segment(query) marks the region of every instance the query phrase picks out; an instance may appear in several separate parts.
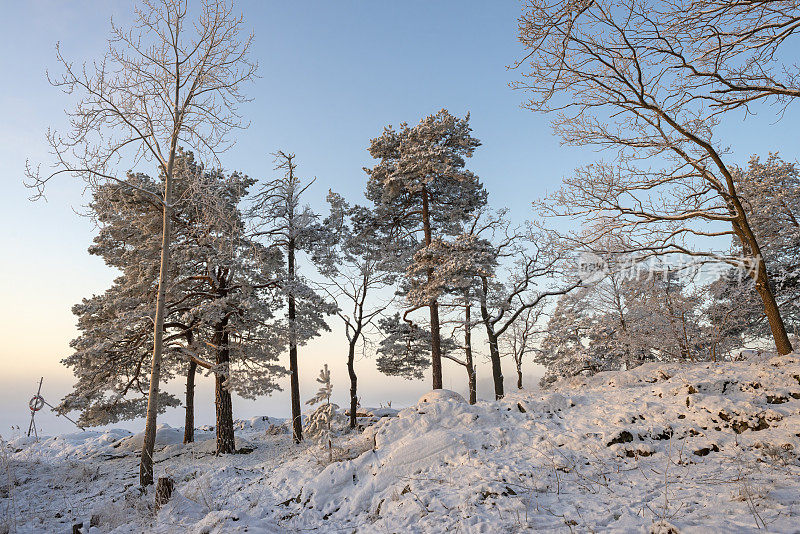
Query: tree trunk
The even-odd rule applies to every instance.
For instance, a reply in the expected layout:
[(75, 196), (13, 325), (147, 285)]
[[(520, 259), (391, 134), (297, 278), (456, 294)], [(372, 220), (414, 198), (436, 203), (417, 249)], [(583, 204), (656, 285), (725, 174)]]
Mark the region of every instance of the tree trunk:
[[(174, 155), (170, 157), (165, 174), (164, 198), (162, 222), (162, 240), (157, 298), (154, 322), (154, 343), (146, 419), (145, 432), (140, 463), (140, 486), (145, 487), (153, 484), (153, 459), (155, 443), (161, 369), (163, 350), (163, 336), (166, 302), (166, 288), (168, 284), (170, 252), (171, 226), (172, 176)], [(176, 141), (173, 139), (173, 148)]]
[(502, 372), (501, 361), (499, 351), (498, 339), (490, 325), (487, 325), (487, 336), (489, 340), (490, 357), (492, 368), (492, 373), (494, 385), (495, 397), (498, 400), (504, 398), (504, 378)]
[[(755, 262), (755, 273), (751, 268), (750, 273), (754, 280), (756, 289), (762, 300), (764, 311), (768, 321), (778, 353), (784, 355), (792, 352), (793, 348), (787, 334), (784, 322), (770, 285), (769, 274), (757, 239), (750, 226), (747, 216), (736, 191), (734, 181), (730, 173), (725, 172), (726, 180), (734, 213), (737, 215), (737, 219), (732, 223), (735, 234), (739, 237), (744, 248), (749, 249), (751, 260)], [(716, 163), (722, 169), (721, 160)]]
[(517, 375), (517, 388), (521, 390), (522, 388), (523, 390), (523, 375), (521, 367), (521, 362), (518, 362), (516, 367)]
[(499, 350), (498, 339), (493, 327), (486, 302), (486, 295), (488, 291), (488, 278), (482, 277), (482, 287), (483, 295), (480, 302), (481, 314), (486, 331), (489, 344), (491, 365), (492, 365), (492, 375), (494, 384), (495, 398), (498, 400), (504, 398), (504, 390), (502, 370)]
[(194, 360), (190, 360), (187, 374), (185, 400), (185, 426), (183, 444), (194, 442), (194, 401), (195, 383), (197, 364)]
[(756, 258), (757, 268), (755, 279), (755, 287), (762, 300), (764, 311), (768, 321), (778, 353), (782, 355), (788, 354), (792, 352), (793, 348), (787, 334), (784, 322), (770, 285), (765, 263), (760, 255)]
[(468, 375), (469, 401), (470, 404), (476, 404), (477, 400), (476, 381), (476, 375), (473, 360), (471, 341), (471, 308), (468, 303), (465, 307), (465, 362)]
[[(431, 340), (431, 352), (432, 374), (433, 389), (443, 389), (441, 350), (440, 323), (438, 309), (438, 302), (434, 299), (429, 302), (430, 318)], [(430, 220), (428, 192), (427, 189), (422, 189), (422, 220), (426, 246), (430, 246), (432, 242), (432, 234)], [(428, 282), (430, 282), (433, 276), (433, 269), (427, 269), (427, 276)]]
[[(293, 438), (295, 443), (299, 443), (303, 440), (302, 431), (302, 421), (298, 371), (298, 361), (296, 321), (296, 299), (291, 289), (288, 299), (289, 340), (290, 378), (290, 386)], [(288, 246), (288, 272), (290, 284), (294, 284), (295, 272), (295, 240), (290, 238)]]
[[(230, 375), (230, 356), (228, 324), (229, 320), (227, 314), (214, 327), (214, 343), (216, 347), (215, 395), (216, 431), (216, 454), (230, 454), (235, 452), (235, 438), (233, 424), (232, 397), (230, 392), (225, 383)], [(223, 299), (227, 296), (228, 272), (220, 268), (216, 278), (220, 281), (217, 290), (217, 297)]]
[(230, 359), (229, 344), (229, 333), (227, 329), (227, 318), (218, 325), (218, 336), (219, 342), (216, 362), (217, 366), (223, 366), (224, 371), (215, 373), (216, 444), (216, 454), (229, 454), (235, 452), (235, 440), (233, 424), (232, 397), (229, 389), (225, 386), (225, 382), (229, 376), (229, 366)]
[(430, 312), (430, 322), (432, 338), (431, 354), (432, 366), (432, 375), (433, 389), (442, 389), (443, 385), (441, 351), (440, 326), (439, 321), (438, 304), (434, 299), (429, 306)]
[(357, 394), (357, 376), (354, 369), (354, 360), (357, 337), (354, 335), (349, 344), (348, 360), (347, 365), (350, 382), (350, 420), (349, 425), (351, 429), (356, 429), (357, 425), (357, 419), (356, 415), (358, 403)]

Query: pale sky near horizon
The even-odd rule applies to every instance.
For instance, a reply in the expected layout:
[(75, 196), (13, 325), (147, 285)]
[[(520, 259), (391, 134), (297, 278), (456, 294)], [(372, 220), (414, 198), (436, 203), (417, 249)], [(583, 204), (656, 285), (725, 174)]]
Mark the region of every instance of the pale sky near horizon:
[[(361, 168), (373, 164), (365, 147), (387, 124), (412, 123), (444, 107), (458, 115), (470, 112), (474, 135), (484, 142), (469, 164), (487, 187), (493, 208), (509, 207), (519, 220), (531, 216), (530, 202), (556, 185), (572, 168), (599, 157), (588, 149), (563, 148), (551, 132), (548, 118), (519, 108), (526, 96), (507, 87), (518, 74), (505, 68), (521, 54), (516, 38), (516, 18), (521, 8), (519, 2), (285, 2), (249, 0), (236, 3), (255, 35), (253, 54), (260, 64), (260, 79), (246, 91), (255, 101), (241, 108), (252, 126), (235, 134), (238, 144), (222, 158), (224, 166), (259, 178), (272, 176), (271, 152), (282, 148), (296, 153), (301, 175), (318, 177), (308, 199), (321, 210), (329, 187), (355, 201), (362, 201), (365, 176)], [(30, 203), (22, 181), (25, 160), (48, 161), (44, 135), (47, 127), (64, 127), (64, 109), (74, 101), (46, 83), (45, 68), (58, 72), (53, 46), (60, 41), (64, 55), (77, 62), (97, 58), (104, 53), (111, 15), (124, 24), (131, 17), (131, 1), (107, 2), (34, 0), (2, 3), (0, 22), (0, 181), (1, 251), (0, 362), (0, 435), (8, 437), (11, 425), (28, 426), (27, 402), (43, 375), (45, 398), (54, 405), (71, 387), (71, 372), (59, 364), (76, 332), (71, 305), (108, 287), (115, 274), (86, 252), (94, 232), (90, 221), (75, 214), (87, 200), (81, 182), (68, 178), (54, 181), (47, 190), (48, 202)], [(780, 151), (785, 160), (797, 159), (798, 111), (791, 108), (777, 125), (771, 115), (726, 124), (719, 134), (732, 147), (737, 161), (745, 164), (750, 154)], [(324, 360), (332, 366), (335, 400), (344, 405), (347, 393), (344, 342), (338, 327), (301, 352), (302, 400), (314, 395), (314, 380)], [(409, 404), (429, 389), (429, 379), (413, 382), (383, 377), (375, 371), (372, 359), (358, 361), (364, 405), (394, 400), (395, 405)], [(287, 391), (255, 402), (234, 401), (235, 417), (289, 414)], [(197, 424), (213, 424), (213, 398), (208, 377), (199, 379)], [(70, 431), (70, 424), (44, 410), (37, 418), (46, 433)], [(446, 364), (445, 387), (464, 391), (463, 368)], [(481, 358), (478, 369), (482, 398), (489, 398), (489, 365)], [(182, 421), (182, 409), (170, 410), (161, 420), (178, 427)], [(513, 367), (506, 361), (505, 373), (509, 388), (514, 384)], [(539, 371), (529, 365), (527, 384), (534, 384)], [(122, 426), (141, 428), (137, 421)]]

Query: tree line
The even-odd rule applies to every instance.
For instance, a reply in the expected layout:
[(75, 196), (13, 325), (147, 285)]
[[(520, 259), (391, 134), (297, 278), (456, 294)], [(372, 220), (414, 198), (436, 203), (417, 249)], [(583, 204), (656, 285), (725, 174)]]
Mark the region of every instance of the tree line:
[[(139, 481), (152, 485), (156, 414), (180, 401), (161, 390), (162, 383), (180, 376), (186, 381), (186, 441), (192, 440), (195, 377), (201, 369), (215, 376), (217, 453), (235, 452), (231, 392), (250, 399), (279, 389), (279, 379), (289, 374), (293, 439), (303, 440), (298, 372), (300, 347), (326, 329), (334, 316), (344, 325), (350, 390), (349, 425), (355, 428), (358, 409), (356, 352), (374, 341), (377, 367), (386, 374), (418, 379), (430, 367), (433, 389), (442, 388), (443, 359), (464, 367), (471, 401), (476, 403), (474, 328), (485, 337), (496, 399), (506, 394), (500, 359), (514, 358), (518, 387), (523, 387), (522, 364), (527, 355), (546, 366), (545, 385), (560, 377), (657, 361), (725, 358), (745, 342), (771, 340), (781, 355), (792, 351), (790, 335), (796, 332), (798, 170), (774, 153), (741, 169), (716, 136), (721, 119), (739, 111), (782, 111), (800, 92), (797, 69), (780, 55), (800, 24), (797, 6), (791, 1), (734, 3), (710, 0), (531, 0), (523, 7), (518, 35), (525, 54), (514, 66), (531, 110), (555, 114), (554, 127), (565, 142), (608, 149), (613, 158), (577, 169), (556, 191), (533, 203), (539, 217), (530, 223), (512, 224), (508, 212), (489, 208), (488, 192), (466, 162), (480, 146), (465, 118), (441, 110), (412, 125), (388, 126), (368, 144), (374, 165), (365, 169), (365, 205), (330, 192), (328, 214), (315, 214), (305, 202), (311, 181), (300, 178), (295, 154), (276, 151), (274, 177), (257, 180), (239, 172), (225, 172), (222, 159), (233, 131), (247, 126), (238, 110), (258, 66), (248, 58), (253, 36), (242, 33), (243, 19), (221, 0), (190, 7), (186, 1), (143, 2), (130, 29), (114, 26), (105, 60), (78, 68), (57, 52), (64, 74), (51, 83), (80, 98), (69, 114), (69, 132), (47, 134), (55, 159), (52, 171), (27, 167), (28, 182), (40, 197), (48, 180), (63, 173), (84, 178), (92, 190), (91, 212), (101, 225), (90, 251), (121, 273), (109, 289), (74, 306), (80, 333), (64, 363), (74, 370), (78, 382), (59, 409), (80, 411), (82, 424), (98, 424), (147, 415)], [(708, 283), (687, 276), (678, 259), (690, 257), (696, 265), (723, 265), (722, 275)], [(599, 259), (602, 271), (587, 273), (580, 265), (588, 257)], [(630, 265), (648, 265), (647, 276), (631, 275)], [(288, 351), (288, 370), (277, 361)]]

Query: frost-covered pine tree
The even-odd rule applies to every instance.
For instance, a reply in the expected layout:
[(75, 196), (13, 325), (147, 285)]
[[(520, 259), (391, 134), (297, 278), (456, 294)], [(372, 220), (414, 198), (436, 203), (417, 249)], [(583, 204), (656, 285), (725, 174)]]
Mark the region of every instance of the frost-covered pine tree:
[(232, 391), (245, 398), (253, 399), (280, 388), (275, 379), (285, 373), (277, 361), (284, 345), (275, 313), (282, 306), (282, 296), (278, 290), (279, 281), (283, 278), (282, 256), (279, 251), (264, 246), (247, 235), (247, 221), (239, 206), (256, 181), (236, 172), (226, 177), (217, 172), (201, 173), (191, 198), (206, 199), (202, 204), (193, 204), (195, 225), (190, 236), (197, 274), (181, 281), (189, 286), (189, 301), (194, 305), (183, 313), (193, 323), (205, 342), (197, 348), (196, 358), (206, 356), (206, 365), (215, 378), (217, 453), (230, 453), (235, 451), (232, 402)]
[(303, 252), (311, 252), (318, 243), (326, 237), (318, 223), (318, 217), (308, 206), (302, 204), (302, 196), (314, 181), (305, 184), (296, 174), (295, 154), (278, 151), (275, 155), (276, 169), (284, 175), (263, 184), (254, 198), (250, 213), (254, 221), (253, 236), (261, 240), (269, 249), (279, 251), (285, 255), (285, 277), (277, 283), (286, 301), (286, 312), (285, 333), (289, 348), (289, 361), (293, 439), (298, 443), (303, 440), (298, 370), (298, 348), (324, 331), (330, 331), (324, 317), (336, 312), (337, 308), (315, 292), (298, 272), (298, 255)]
[(702, 309), (705, 303), (705, 290), (691, 283), (691, 277), (672, 266), (666, 265), (636, 280), (640, 287), (634, 306), (637, 310), (639, 321), (634, 320), (632, 336), (642, 338), (638, 343), (651, 352), (652, 358), (661, 361), (694, 361), (708, 359), (708, 341), (704, 336)]
[(399, 313), (395, 313), (394, 315), (380, 319), (379, 326), (385, 337), (379, 343), (377, 351), (377, 368), (381, 373), (391, 376), (400, 376), (407, 379), (423, 379), (424, 371), (430, 367), (430, 353), (431, 339), (430, 332), (416, 324), (403, 321)]
[(545, 367), (546, 371), (540, 382), (542, 387), (546, 387), (562, 377), (574, 376), (583, 373), (594, 374), (602, 365), (592, 359), (585, 347), (585, 340), (589, 326), (587, 303), (583, 296), (588, 288), (579, 288), (573, 292), (564, 295), (559, 298), (547, 324), (546, 329), (547, 333), (542, 340), (541, 350), (534, 354), (534, 361)]
[(608, 270), (603, 277), (560, 299), (550, 318), (540, 351), (536, 352), (534, 360), (548, 368), (541, 385), (545, 386), (561, 378), (585, 374), (590, 375), (602, 370), (629, 369), (650, 361), (691, 361), (710, 358), (710, 346), (708, 330), (703, 327), (703, 290), (684, 278), (686, 274), (669, 265), (652, 264), (649, 271), (620, 268), (621, 260), (608, 256)]
[[(402, 122), (398, 131), (388, 126), (381, 136), (371, 140), (369, 151), (380, 162), (370, 169), (365, 169), (368, 175), (367, 196), (375, 205), (379, 215), (397, 236), (410, 236), (418, 242), (416, 249), (419, 253), (442, 237), (459, 233), (460, 225), (472, 212), (486, 203), (486, 193), (477, 176), (465, 167), (465, 159), (471, 157), (481, 142), (470, 134), (469, 115), (460, 120), (444, 109), (423, 119), (413, 128)], [(442, 349), (438, 301), (434, 298), (424, 304), (429, 309), (431, 340), (430, 346), (433, 388), (442, 388), (442, 370), (441, 365)], [(428, 268), (424, 276), (429, 282), (434, 276), (434, 268)]]
[[(275, 378), (283, 372), (276, 362), (281, 342), (271, 325), (273, 311), (279, 307), (279, 297), (274, 290), (280, 267), (280, 256), (247, 239), (243, 234), (244, 222), (238, 204), (254, 181), (237, 173), (206, 172), (194, 162), (191, 153), (179, 153), (173, 187), (179, 201), (173, 207), (172, 284), (166, 293), (164, 381), (179, 372), (187, 372), (185, 442), (193, 439), (194, 378), (199, 365), (215, 374), (218, 452), (234, 452), (231, 390), (249, 398), (276, 390)], [(102, 227), (90, 250), (122, 272), (109, 290), (74, 307), (82, 334), (71, 344), (76, 351), (63, 362), (72, 368), (79, 381), (58, 407), (64, 411), (79, 409), (84, 424), (100, 424), (143, 415), (145, 387), (148, 378), (146, 362), (152, 331), (158, 262), (153, 260), (160, 254), (160, 241), (145, 229), (160, 224), (160, 211), (145, 195), (137, 196), (109, 183), (97, 190), (91, 207)], [(141, 174), (128, 176), (140, 188), (158, 188), (161, 184)], [(176, 404), (176, 400), (164, 395), (165, 406)], [(272, 273), (264, 268), (272, 264)]]
[[(72, 392), (63, 399), (58, 408), (62, 412), (80, 410), (79, 422), (87, 427), (143, 416), (147, 404), (146, 393), (149, 389), (149, 368), (146, 363), (151, 354), (153, 339), (152, 323), (157, 295), (155, 287), (159, 276), (161, 209), (149, 198), (150, 192), (159, 190), (162, 184), (141, 173), (127, 175), (125, 186), (112, 183), (98, 185), (88, 209), (101, 228), (88, 252), (103, 258), (106, 264), (120, 272), (110, 288), (103, 293), (84, 300), (72, 308), (78, 319), (79, 337), (70, 342), (74, 352), (61, 362), (73, 370), (77, 380)], [(187, 343), (186, 329), (174, 329), (165, 335), (165, 357), (162, 381), (171, 379), (181, 365), (174, 348)], [(172, 286), (165, 294), (165, 317), (175, 320), (174, 304), (183, 297), (178, 287)], [(160, 392), (159, 411), (179, 403), (174, 396)], [(187, 179), (178, 173), (174, 189), (179, 193), (186, 188)], [(177, 268), (182, 262), (172, 262), (169, 275), (174, 279), (178, 275)], [(187, 373), (187, 383), (194, 379), (193, 373)], [(187, 388), (188, 395), (194, 388)]]
[(766, 323), (758, 295), (753, 286), (753, 282), (738, 269), (733, 268), (720, 273), (719, 277), (707, 286), (706, 291), (708, 301), (704, 311), (704, 333), (709, 345), (709, 356), (712, 361), (728, 359), (735, 349), (739, 349), (751, 343), (756, 343), (763, 337)]
[(349, 411), (350, 427), (354, 429), (357, 425), (356, 416), (358, 401), (357, 378), (355, 367), (355, 356), (360, 344), (365, 344), (370, 330), (374, 330), (375, 322), (392, 302), (392, 298), (380, 298), (380, 291), (394, 283), (398, 276), (399, 266), (407, 262), (407, 248), (401, 240), (393, 239), (387, 234), (385, 225), (381, 225), (372, 210), (362, 206), (348, 204), (339, 194), (329, 192), (330, 213), (322, 225), (323, 237), (315, 248), (314, 261), (327, 281), (320, 285), (338, 305), (337, 314), (343, 323), (348, 344), (347, 365), (350, 382), (350, 406)]
[[(425, 326), (409, 320), (404, 320), (398, 312), (393, 315), (382, 318), (378, 321), (380, 330), (385, 337), (378, 343), (377, 354), (377, 368), (380, 372), (389, 376), (398, 376), (409, 380), (416, 379), (422, 379), (426, 370), (430, 367), (430, 361), (431, 331)], [(451, 337), (441, 339), (442, 357), (455, 350), (457, 345)]]

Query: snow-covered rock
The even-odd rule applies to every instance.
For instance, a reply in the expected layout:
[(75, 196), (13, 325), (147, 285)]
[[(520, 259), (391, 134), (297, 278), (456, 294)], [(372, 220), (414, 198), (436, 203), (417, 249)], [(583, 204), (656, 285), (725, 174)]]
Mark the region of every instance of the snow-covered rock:
[(388, 417), (396, 417), (401, 410), (387, 407), (382, 407), (380, 408), (373, 408), (365, 409), (365, 412), (369, 415), (373, 417), (379, 418)]
[(284, 418), (277, 418), (266, 416), (259, 416), (248, 419), (234, 421), (234, 429), (245, 430), (265, 431), (271, 427), (281, 426), (285, 424), (287, 420)]
[(423, 395), (416, 404), (431, 403), (442, 401), (450, 401), (462, 403), (466, 402), (464, 398), (458, 393), (450, 390), (442, 389), (435, 389)]
[[(170, 445), (183, 444), (184, 430), (178, 428), (174, 428), (167, 424), (158, 424), (156, 431), (155, 446), (158, 448), (163, 448)], [(121, 451), (136, 452), (142, 450), (144, 438), (144, 431), (143, 431), (125, 438), (116, 444), (115, 448)], [(196, 441), (201, 441), (209, 438), (212, 434), (202, 433), (196, 433), (195, 438)]]

